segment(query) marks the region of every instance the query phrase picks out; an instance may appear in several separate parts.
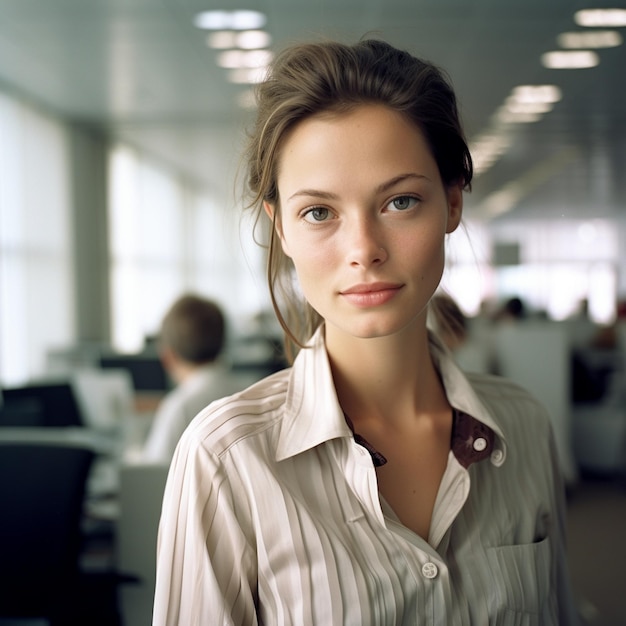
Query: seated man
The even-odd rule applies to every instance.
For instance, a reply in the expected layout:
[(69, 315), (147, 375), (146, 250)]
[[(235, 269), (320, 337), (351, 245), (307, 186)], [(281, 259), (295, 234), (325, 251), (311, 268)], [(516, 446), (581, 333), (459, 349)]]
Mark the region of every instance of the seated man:
[(176, 386), (162, 401), (157, 410), (143, 450), (143, 461), (169, 464), (180, 436), (195, 415), (212, 401), (231, 394), (245, 386), (241, 383), (237, 384), (236, 379), (229, 370), (218, 358), (223, 349), (225, 334), (225, 320), (222, 311), (215, 303), (194, 295), (185, 295), (176, 301), (163, 319), (158, 343), (159, 355), (165, 369)]

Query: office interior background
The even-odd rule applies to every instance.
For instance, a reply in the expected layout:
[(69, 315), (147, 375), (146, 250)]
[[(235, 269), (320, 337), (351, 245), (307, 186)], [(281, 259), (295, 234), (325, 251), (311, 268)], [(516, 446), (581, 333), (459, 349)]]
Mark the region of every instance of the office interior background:
[[(626, 2), (569, 0), (253, 0), (244, 3), (189, 0), (0, 0), (0, 388), (8, 389), (70, 374), (75, 367), (93, 367), (95, 355), (142, 355), (174, 298), (191, 290), (216, 300), (229, 316), (231, 359), (257, 363), (265, 358), (243, 341), (258, 334), (270, 306), (266, 285), (264, 249), (255, 242), (253, 223), (243, 208), (238, 158), (254, 111), (254, 90), (270, 57), (289, 42), (331, 37), (351, 43), (366, 35), (383, 38), (437, 63), (449, 73), (458, 95), (476, 170), (472, 192), (465, 196), (464, 227), (450, 237), (444, 287), (487, 338), (492, 327), (477, 323), (511, 298), (520, 297), (539, 337), (525, 364), (544, 383), (536, 389), (553, 405), (566, 478), (576, 487), (583, 469), (621, 475), (626, 457), (626, 356), (624, 325), (626, 287)], [(575, 406), (571, 361), (575, 349), (588, 349), (587, 359), (611, 379), (600, 396)], [(603, 589), (585, 589), (583, 609), (590, 624), (626, 623), (626, 611), (607, 577)], [(513, 376), (523, 366), (528, 337), (502, 339), (501, 370)], [(611, 500), (610, 517), (625, 523), (623, 499)], [(588, 448), (575, 447), (576, 416)], [(591, 344), (599, 336), (614, 338), (609, 346)], [(522, 371), (521, 382), (533, 385), (533, 377)], [(623, 538), (610, 548), (625, 553)], [(591, 498), (607, 486), (594, 483)], [(142, 391), (133, 388), (133, 410)]]

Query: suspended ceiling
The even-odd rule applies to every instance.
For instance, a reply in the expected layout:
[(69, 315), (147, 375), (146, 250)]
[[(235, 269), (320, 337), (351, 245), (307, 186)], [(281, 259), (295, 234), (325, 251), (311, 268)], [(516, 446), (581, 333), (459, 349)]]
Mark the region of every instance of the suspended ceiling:
[[(322, 37), (352, 42), (369, 33), (430, 59), (448, 71), (457, 90), (470, 141), (493, 126), (493, 116), (517, 84), (557, 84), (564, 97), (541, 121), (514, 126), (510, 147), (490, 169), (478, 176), (468, 202), (468, 214), (491, 218), (507, 209), (506, 215), (605, 216), (626, 214), (626, 45), (599, 50), (600, 65), (583, 70), (549, 70), (541, 67), (540, 56), (557, 48), (557, 36), (564, 31), (581, 31), (572, 18), (576, 10), (601, 4), (562, 0), (250, 0), (244, 5), (194, 0), (0, 0), (0, 88), (79, 124), (83, 124), (144, 149), (191, 180), (223, 194), (230, 192), (239, 143), (250, 113), (236, 105), (244, 86), (228, 83), (226, 71), (216, 65), (216, 52), (205, 45), (206, 33), (192, 25), (198, 10), (243, 8), (264, 11), (274, 51), (291, 42)], [(611, 7), (626, 7), (623, 0), (610, 2)], [(626, 28), (617, 29), (626, 38)]]

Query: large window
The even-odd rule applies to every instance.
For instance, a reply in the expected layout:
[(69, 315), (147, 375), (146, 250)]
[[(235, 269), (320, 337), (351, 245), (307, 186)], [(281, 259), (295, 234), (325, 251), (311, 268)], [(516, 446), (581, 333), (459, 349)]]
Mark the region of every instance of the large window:
[(233, 321), (255, 314), (269, 304), (264, 274), (264, 250), (254, 242), (252, 231), (252, 223), (240, 208), (221, 205), (207, 195), (196, 195), (190, 198), (189, 242), (191, 255), (190, 280), (195, 289), (218, 300), (229, 314)]
[(112, 153), (110, 174), (110, 227), (113, 343), (119, 349), (129, 351), (140, 350), (147, 335), (155, 333), (165, 308), (185, 286), (183, 226), (184, 222), (184, 205), (182, 192), (175, 180), (162, 171), (140, 160), (132, 150), (119, 146)]
[(497, 223), (490, 229), (495, 242), (511, 242), (519, 247), (519, 264), (497, 267), (496, 293), (504, 297), (517, 295), (523, 298), (533, 309), (543, 311), (552, 319), (562, 320), (576, 314), (583, 306), (593, 321), (602, 324), (610, 323), (615, 319), (618, 294), (617, 276), (619, 259), (618, 246), (618, 235), (612, 223), (604, 219), (562, 219), (557, 221), (549, 220), (531, 219)]
[(449, 243), (448, 265), (443, 284), (467, 314), (474, 315), (480, 311), (481, 302), (496, 303), (515, 296), (520, 297), (531, 310), (544, 313), (551, 319), (562, 320), (572, 316), (584, 308), (593, 321), (600, 324), (610, 323), (615, 319), (618, 294), (618, 234), (611, 221), (600, 219), (564, 219), (557, 221), (522, 218), (486, 224), (468, 221), (465, 229), (452, 233)]
[(7, 385), (16, 384), (43, 374), (45, 369), (45, 356), (48, 349), (71, 344), (74, 339), (74, 298), (72, 272), (72, 236), (69, 191), (69, 162), (66, 130), (62, 124), (26, 105), (0, 94), (0, 383)]
[(120, 350), (131, 352), (141, 349), (147, 336), (157, 333), (163, 315), (175, 299), (185, 291), (193, 291), (217, 301), (231, 319), (253, 314), (262, 308), (264, 287), (260, 267), (262, 256), (253, 244), (246, 221), (242, 223), (240, 211), (218, 201), (208, 193), (185, 185), (172, 173), (160, 168), (130, 148), (120, 145), (112, 151), (110, 169), (110, 223), (113, 344)]

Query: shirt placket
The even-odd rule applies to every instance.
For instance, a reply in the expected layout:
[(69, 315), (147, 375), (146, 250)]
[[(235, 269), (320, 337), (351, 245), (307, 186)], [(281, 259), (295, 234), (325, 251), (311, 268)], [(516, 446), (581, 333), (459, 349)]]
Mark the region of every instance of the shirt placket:
[(433, 511), (429, 536), (429, 544), (436, 548), (438, 547), (450, 527), (458, 515), (466, 501), (470, 490), (470, 479), (468, 471), (461, 466), (454, 453), (450, 451), (446, 468), (440, 484)]
[(359, 524), (359, 518), (363, 518), (364, 510), (375, 517), (382, 527), (378, 536), (382, 544), (387, 544), (386, 550), (403, 562), (410, 576), (405, 578), (403, 583), (405, 599), (417, 597), (422, 599), (413, 607), (417, 613), (414, 618), (422, 625), (436, 625), (437, 608), (450, 596), (450, 588), (448, 568), (436, 550), (420, 537), (402, 525), (393, 512), (379, 494), (376, 473), (370, 453), (362, 446), (352, 440), (350, 453), (353, 461), (359, 469), (352, 476), (357, 479), (350, 485), (362, 508), (359, 512), (354, 506), (350, 521)]
[[(406, 599), (415, 599), (412, 608), (414, 616), (409, 615), (409, 607), (405, 608), (405, 623), (416, 623), (433, 626), (447, 626), (446, 622), (441, 622), (442, 616), (452, 610), (451, 601), (452, 596), (449, 569), (441, 554), (422, 538), (397, 521), (391, 516), (388, 525), (392, 539), (395, 543), (400, 554), (412, 576), (414, 589), (407, 588), (405, 594)], [(411, 584), (410, 580), (405, 580), (407, 587)], [(447, 611), (442, 611), (442, 607), (447, 607)], [(414, 617), (414, 622), (406, 621)]]

